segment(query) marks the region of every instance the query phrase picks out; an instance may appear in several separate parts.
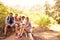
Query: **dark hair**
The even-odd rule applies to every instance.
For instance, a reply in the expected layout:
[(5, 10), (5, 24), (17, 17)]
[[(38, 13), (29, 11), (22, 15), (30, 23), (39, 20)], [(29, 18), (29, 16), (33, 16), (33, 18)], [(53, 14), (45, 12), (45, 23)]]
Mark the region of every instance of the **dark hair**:
[(12, 14), (13, 16), (13, 13), (9, 13)]
[(28, 19), (29, 19), (29, 17), (25, 17)]
[(20, 22), (21, 21), (21, 17), (19, 17)]
[(22, 16), (22, 18), (25, 18), (25, 16)]
[(17, 15), (19, 14), (14, 14)]

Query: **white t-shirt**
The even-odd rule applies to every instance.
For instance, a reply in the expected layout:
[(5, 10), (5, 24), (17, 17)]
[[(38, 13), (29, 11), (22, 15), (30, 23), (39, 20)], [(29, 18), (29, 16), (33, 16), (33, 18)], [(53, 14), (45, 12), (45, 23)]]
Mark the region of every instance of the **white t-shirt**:
[(26, 20), (24, 20), (26, 19), (22, 20), (22, 24), (26, 24)]
[(26, 22), (25, 19), (23, 20), (20, 22), (19, 21), (20, 27), (22, 27), (22, 24), (25, 24), (26, 26)]

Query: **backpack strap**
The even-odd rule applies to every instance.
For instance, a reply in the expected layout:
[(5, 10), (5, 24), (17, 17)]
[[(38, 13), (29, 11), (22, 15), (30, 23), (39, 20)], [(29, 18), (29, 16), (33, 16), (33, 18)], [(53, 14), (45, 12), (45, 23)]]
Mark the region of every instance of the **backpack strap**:
[(10, 20), (9, 16), (8, 15), (7, 20)]

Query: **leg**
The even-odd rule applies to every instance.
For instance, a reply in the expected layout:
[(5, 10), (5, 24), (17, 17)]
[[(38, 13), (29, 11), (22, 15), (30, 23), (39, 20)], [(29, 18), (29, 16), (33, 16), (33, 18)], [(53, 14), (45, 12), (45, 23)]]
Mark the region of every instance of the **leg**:
[(26, 31), (24, 29), (24, 36), (27, 37), (28, 36)]
[(28, 33), (28, 35), (30, 39), (31, 40), (33, 40), (32, 33)]
[(27, 28), (25, 28), (25, 31), (28, 33), (32, 32)]
[(6, 36), (8, 25), (9, 24), (6, 24), (4, 29), (4, 33)]
[(18, 33), (18, 24), (15, 24), (15, 33)]
[(20, 35), (22, 35), (24, 33), (24, 29), (23, 27), (20, 31)]
[(20, 30), (19, 34), (21, 37), (24, 32), (24, 26), (26, 25), (21, 25), (20, 29), (19, 32)]
[(24, 29), (25, 25), (21, 25), (21, 27), (18, 34), (18, 38), (21, 38), (24, 32)]
[(32, 33), (32, 29), (29, 30), (28, 28), (25, 28), (26, 32), (27, 32), (30, 39), (31, 40), (33, 40)]
[(25, 25), (22, 24), (21, 30), (20, 31), (20, 35), (22, 35), (24, 33)]
[(22, 36), (24, 29), (20, 29), (17, 34), (17, 38), (22, 38)]

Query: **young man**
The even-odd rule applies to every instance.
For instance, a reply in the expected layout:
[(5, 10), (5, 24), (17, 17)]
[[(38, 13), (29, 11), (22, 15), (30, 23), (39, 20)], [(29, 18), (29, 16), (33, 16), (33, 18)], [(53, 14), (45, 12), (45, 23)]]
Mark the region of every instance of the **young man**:
[(9, 27), (13, 27), (15, 22), (13, 21), (15, 21), (13, 15), (13, 13), (10, 13), (8, 17), (7, 16), (5, 23), (6, 21), (6, 24), (4, 30), (4, 36), (6, 36), (8, 26)]

